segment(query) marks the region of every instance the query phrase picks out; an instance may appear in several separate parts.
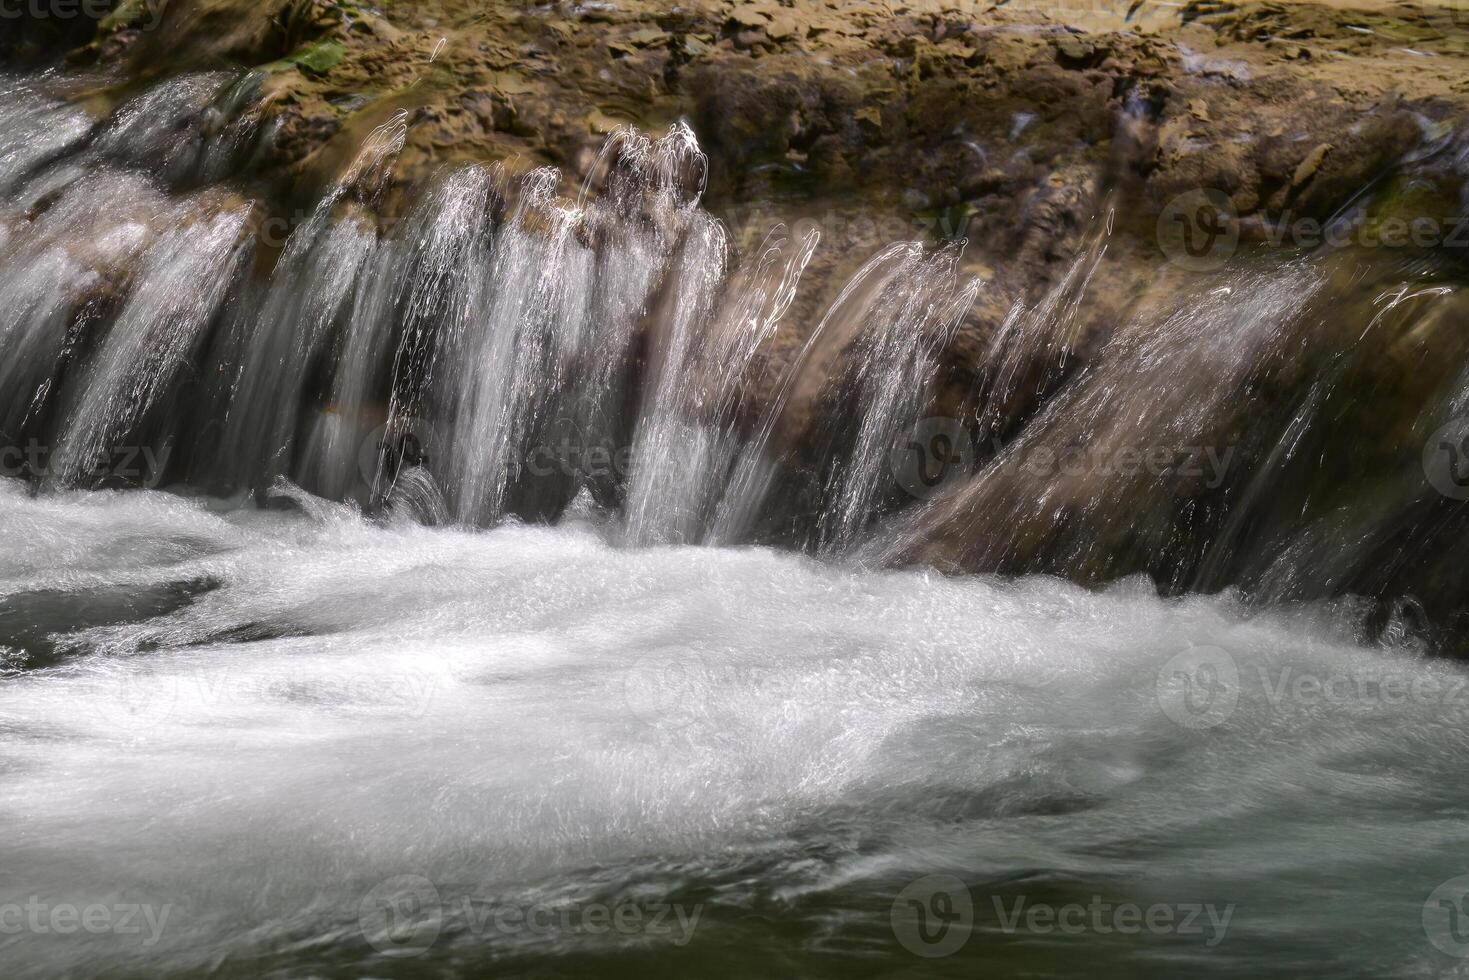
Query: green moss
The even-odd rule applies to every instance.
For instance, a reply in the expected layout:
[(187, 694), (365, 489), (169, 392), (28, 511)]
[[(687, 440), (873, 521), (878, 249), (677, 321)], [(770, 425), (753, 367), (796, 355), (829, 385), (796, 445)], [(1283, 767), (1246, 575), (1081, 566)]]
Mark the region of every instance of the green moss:
[(1363, 225), (1365, 233), (1380, 241), (1391, 220), (1399, 226), (1398, 237), (1402, 236), (1402, 227), (1420, 219), (1431, 221), (1435, 234), (1441, 235), (1451, 233), (1457, 226), (1457, 216), (1463, 211), (1455, 188), (1442, 186), (1438, 182), (1398, 175), (1389, 181), (1374, 197)]
[(969, 202), (965, 201), (955, 205), (919, 211), (917, 215), (926, 225), (936, 240), (949, 240), (962, 236), (969, 223), (969, 219), (980, 212)]
[(263, 70), (270, 72), (283, 71), (290, 67), (294, 67), (310, 74), (321, 75), (325, 74), (342, 61), (346, 53), (346, 48), (341, 42), (329, 39), (316, 42), (301, 48), (277, 62), (263, 66)]
[(99, 33), (109, 34), (121, 29), (136, 26), (151, 20), (153, 16), (149, 0), (124, 0), (114, 10), (101, 20), (98, 27)]

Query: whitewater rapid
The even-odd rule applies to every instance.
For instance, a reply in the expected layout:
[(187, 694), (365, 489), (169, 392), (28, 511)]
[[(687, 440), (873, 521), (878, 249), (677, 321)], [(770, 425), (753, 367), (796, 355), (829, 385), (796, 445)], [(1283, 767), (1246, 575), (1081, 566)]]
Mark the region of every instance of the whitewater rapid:
[[(1163, 600), (1137, 579), (1095, 592), (1049, 578), (946, 577), (927, 571), (877, 571), (758, 548), (621, 547), (589, 508), (557, 527), (510, 525), (480, 533), (379, 520), (287, 488), (265, 510), (150, 491), (31, 494), (16, 480), (0, 483), (0, 649), (0, 908), (139, 905), (141, 932), (0, 933), (6, 975), (305, 975), (333, 965), (346, 976), (400, 976), (469, 964), (534, 965), (576, 976), (577, 956), (673, 957), (660, 967), (695, 972), (713, 956), (752, 973), (785, 968), (812, 976), (874, 964), (959, 976), (1021, 956), (1041, 976), (1059, 972), (1242, 975), (1328, 969), (1334, 975), (1435, 975), (1448, 960), (1425, 933), (1423, 904), (1437, 884), (1469, 871), (1464, 670), (1422, 657), (1406, 631), (1370, 647), (1357, 643), (1351, 603), (1254, 612), (1232, 595)], [(1228, 932), (1211, 946), (1188, 936), (1014, 937), (993, 922), (988, 894), (1230, 905)], [(454, 912), (461, 895), (496, 904), (665, 901), (700, 914), (668, 935), (480, 927)], [(975, 933), (957, 955), (929, 962), (903, 951), (890, 920), (895, 894), (926, 874), (953, 875), (975, 892)], [(436, 903), (431, 942), (400, 957), (403, 934), (375, 935), (369, 899), (430, 882)]]

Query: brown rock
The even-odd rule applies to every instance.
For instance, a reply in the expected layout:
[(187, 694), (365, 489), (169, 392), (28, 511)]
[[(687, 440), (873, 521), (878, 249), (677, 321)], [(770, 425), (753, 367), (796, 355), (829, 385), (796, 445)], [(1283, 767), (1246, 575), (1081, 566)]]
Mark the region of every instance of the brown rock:
[(733, 37), (732, 43), (737, 50), (749, 51), (759, 46), (766, 40), (765, 33), (761, 30), (746, 30), (738, 33)]
[(1296, 168), (1292, 177), (1291, 184), (1293, 188), (1301, 186), (1313, 177), (1320, 167), (1326, 156), (1333, 148), (1331, 143), (1322, 143), (1315, 146)]

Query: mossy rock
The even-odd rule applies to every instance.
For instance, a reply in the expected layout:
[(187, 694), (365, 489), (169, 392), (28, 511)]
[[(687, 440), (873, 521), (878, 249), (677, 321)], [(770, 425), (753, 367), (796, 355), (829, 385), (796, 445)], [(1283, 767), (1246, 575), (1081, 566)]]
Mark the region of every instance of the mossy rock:
[(155, 15), (154, 11), (160, 0), (125, 0), (100, 21), (97, 32), (103, 35), (142, 25), (154, 20)]
[(327, 39), (300, 48), (276, 62), (263, 66), (263, 70), (269, 72), (277, 72), (295, 68), (312, 75), (324, 75), (341, 62), (346, 54), (346, 47), (337, 40)]

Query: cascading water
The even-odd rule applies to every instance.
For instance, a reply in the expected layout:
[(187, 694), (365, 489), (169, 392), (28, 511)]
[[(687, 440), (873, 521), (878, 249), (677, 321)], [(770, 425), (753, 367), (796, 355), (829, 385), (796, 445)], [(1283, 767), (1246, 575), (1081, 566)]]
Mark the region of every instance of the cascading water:
[(328, 335), (345, 310), (361, 269), (369, 260), (376, 243), (373, 234), (358, 227), (350, 215), (333, 221), (337, 206), (354, 188), (369, 198), (391, 157), (401, 148), (407, 129), (398, 118), (371, 134), (357, 159), (302, 226), (291, 232), (258, 314), (241, 342), (224, 344), (214, 373), (232, 379), (215, 465), (232, 486), (262, 487), (290, 470), (308, 376), (328, 341)]
[[(1449, 329), (1464, 310), (1450, 274), (1415, 277), (1330, 250), (1161, 283), (1104, 338), (1085, 334), (1089, 288), (1108, 272), (1109, 215), (1052, 287), (1009, 308), (957, 398), (939, 375), (983, 288), (961, 275), (960, 245), (895, 244), (870, 257), (809, 322), (792, 313), (822, 242), (778, 228), (745, 256), (703, 205), (707, 165), (686, 123), (655, 139), (625, 128), (611, 135), (575, 194), (556, 170), (457, 164), (420, 189), (391, 187), (412, 117), (386, 117), (282, 245), (262, 240), (267, 211), (240, 175), (264, 129), (255, 75), (169, 78), (94, 119), (53, 79), (0, 82), (0, 443), (0, 738), (0, 955), (10, 976), (580, 975), (869, 973), (1095, 975), (1435, 974), (1445, 958), (1423, 911), (1469, 829), (1460, 767), (1465, 672), (1423, 655), (1455, 601), (1449, 568), (1469, 527), (1459, 501), (1424, 486), (1421, 449), (1469, 406), (1469, 352)], [(1017, 932), (1026, 904), (1195, 911), (1197, 929)], [(894, 472), (936, 415), (973, 469), (914, 488)], [(100, 908), (104, 927), (11, 931), (13, 909)], [(967, 917), (960, 952), (937, 959), (904, 900), (936, 915)], [(1352, 396), (1362, 377), (1403, 387), (1397, 413), (1368, 418)], [(1370, 426), (1386, 447), (1361, 479), (1355, 434)], [(590, 907), (640, 916), (641, 928), (599, 928)], [(401, 221), (381, 206), (391, 188), (407, 200)]]
[[(613, 136), (600, 162), (601, 195), (584, 188), (576, 205), (558, 199), (559, 173), (546, 168), (509, 181), (502, 173), (471, 166), (443, 175), (396, 233), (376, 234), (367, 210), (407, 133), (401, 115), (371, 134), (358, 157), (286, 243), (267, 284), (248, 283), (237, 249), (215, 249), (211, 270), (178, 270), (212, 282), (177, 330), (157, 330), (146, 297), (88, 334), (106, 334), (109, 381), (85, 382), (89, 403), (58, 443), (85, 442), (67, 453), (63, 485), (82, 483), (79, 468), (131, 433), (166, 381), (191, 359), (217, 389), (201, 401), (213, 417), (190, 420), (199, 437), (189, 453), (188, 482), (215, 492), (265, 491), (283, 476), (336, 498), (382, 503), (405, 467), (421, 466), (457, 523), (486, 526), (509, 514), (553, 519), (581, 485), (613, 486), (629, 543), (700, 542), (716, 528), (730, 541), (731, 519), (715, 512), (758, 509), (759, 501), (732, 496), (767, 449), (747, 439), (751, 366), (781, 322), (818, 240), (772, 237), (748, 265), (732, 272), (724, 229), (698, 206), (705, 166), (691, 132), (682, 123), (656, 142), (627, 131)], [(839, 348), (852, 347), (844, 389), (863, 421), (850, 447), (830, 441), (820, 540), (839, 551), (850, 546), (880, 504), (884, 444), (916, 417), (934, 355), (972, 303), (973, 287), (954, 288), (956, 252), (930, 256), (910, 245), (862, 311), (841, 313), (843, 331), (820, 331)], [(148, 165), (175, 183), (200, 172), (206, 131), (236, 148), (249, 127), (221, 114), (223, 106), (250, 119), (249, 81), (201, 75), (171, 82), (135, 98), (99, 125), (80, 152), (109, 175), (117, 164)], [(586, 437), (622, 462), (622, 473), (586, 474), (568, 457), (587, 450)], [(58, 329), (35, 328), (52, 347), (17, 358), (41, 366), (59, 361)], [(145, 258), (142, 272), (128, 268), (101, 281), (144, 274), (151, 290), (177, 291)], [(46, 295), (32, 318), (74, 316), (70, 305)], [(36, 272), (36, 278), (80, 290), (98, 269), (61, 277)], [(35, 397), (35, 383), (13, 385), (9, 411)], [(630, 380), (642, 391), (630, 416), (619, 420)], [(75, 219), (47, 211), (64, 234), (76, 234)], [(153, 246), (164, 254), (195, 247), (170, 238)], [(143, 374), (147, 390), (110, 392)], [(175, 222), (199, 205), (169, 203)], [(843, 449), (864, 467), (838, 465)], [(405, 439), (419, 447), (403, 459)]]
[(628, 535), (641, 544), (670, 534), (683, 544), (702, 541), (711, 527), (719, 494), (726, 488), (740, 443), (735, 426), (741, 391), (762, 343), (767, 341), (790, 305), (801, 274), (818, 242), (819, 234), (812, 231), (804, 241), (794, 244), (776, 233), (767, 238), (750, 270), (728, 284), (723, 309), (708, 321), (707, 331), (667, 350), (649, 412), (639, 430), (644, 439), (633, 447), (634, 476), (629, 499)]
[(520, 187), (519, 203), (499, 234), (484, 312), (472, 310), (466, 349), (455, 372), (454, 412), (451, 418), (456, 515), (466, 523), (489, 522), (503, 516), (512, 493), (520, 487), (526, 449), (544, 429), (548, 414), (562, 398), (572, 362), (582, 353), (592, 266), (590, 253), (575, 240), (576, 211), (558, 205), (553, 196), (559, 174), (546, 168), (529, 174)]
[(50, 478), (60, 486), (78, 485), (105, 460), (113, 446), (124, 445), (200, 347), (204, 332), (217, 312), (247, 251), (242, 236), (246, 215), (241, 207), (212, 216), (199, 217), (176, 231), (164, 234), (145, 256), (138, 272), (139, 283), (89, 364), (83, 367), (67, 409), (52, 458)]
[(903, 430), (914, 425), (925, 402), (924, 388), (935, 369), (936, 353), (946, 345), (975, 300), (978, 282), (954, 290), (956, 250), (948, 249), (928, 258), (914, 247), (894, 278), (879, 293), (862, 331), (852, 342), (853, 350), (838, 382), (843, 393), (852, 392), (858, 427), (849, 455), (836, 456), (826, 481), (826, 506), (820, 517), (822, 546), (829, 550), (846, 551), (856, 543), (880, 496), (892, 483), (887, 454)]
[(0, 167), (4, 174), (0, 192), (9, 193), (37, 167), (74, 148), (91, 130), (91, 121), (85, 112), (72, 106), (63, 99), (38, 91), (34, 85), (22, 79), (5, 79), (0, 85)]

